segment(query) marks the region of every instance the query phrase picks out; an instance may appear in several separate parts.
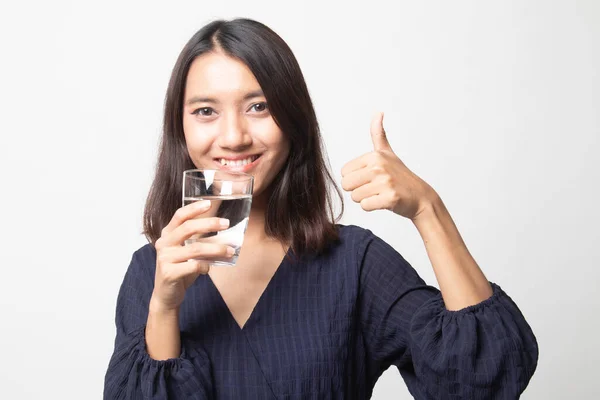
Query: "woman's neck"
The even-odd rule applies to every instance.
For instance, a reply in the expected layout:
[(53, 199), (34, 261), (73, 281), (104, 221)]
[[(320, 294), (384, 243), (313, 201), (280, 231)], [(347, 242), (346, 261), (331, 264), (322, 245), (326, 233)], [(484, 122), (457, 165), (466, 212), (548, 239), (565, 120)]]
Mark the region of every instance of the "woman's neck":
[(268, 198), (264, 194), (259, 196), (253, 197), (248, 224), (245, 235), (244, 241), (250, 241), (254, 243), (262, 242), (269, 239), (266, 233), (266, 211), (268, 202)]
[(285, 243), (278, 239), (268, 236), (266, 232), (266, 216), (271, 192), (269, 188), (257, 196), (253, 196), (248, 225), (244, 239), (244, 243), (249, 242), (253, 243), (255, 245), (281, 245), (286, 251), (292, 243)]

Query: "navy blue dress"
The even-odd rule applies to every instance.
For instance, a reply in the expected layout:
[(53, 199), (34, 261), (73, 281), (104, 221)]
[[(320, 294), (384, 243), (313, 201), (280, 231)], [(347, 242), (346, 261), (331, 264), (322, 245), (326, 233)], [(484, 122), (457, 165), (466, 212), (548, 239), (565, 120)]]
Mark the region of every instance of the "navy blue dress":
[(325, 254), (315, 258), (285, 259), (272, 278), (244, 327), (239, 327), (209, 276), (200, 276), (188, 290), (180, 312), (180, 327), (182, 334), (182, 353), (179, 358), (162, 361), (150, 359), (145, 348), (144, 331), (154, 279), (156, 253), (150, 243), (135, 252), (121, 287), (117, 303), (115, 348), (105, 378), (104, 399), (368, 399), (378, 378), (392, 364), (398, 368), (412, 395), (417, 399), (516, 399), (527, 385), (537, 365), (538, 347), (533, 333), (515, 303), (495, 284), (492, 297), (478, 304), (459, 311), (446, 310), (439, 290), (425, 284), (412, 267), (389, 245), (369, 231), (355, 226), (339, 226), (341, 240)]

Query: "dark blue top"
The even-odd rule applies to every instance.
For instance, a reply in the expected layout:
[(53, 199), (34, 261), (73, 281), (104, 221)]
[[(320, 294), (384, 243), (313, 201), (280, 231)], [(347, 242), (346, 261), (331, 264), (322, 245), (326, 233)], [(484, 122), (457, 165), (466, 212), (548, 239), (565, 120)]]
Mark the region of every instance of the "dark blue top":
[(439, 290), (425, 284), (412, 267), (389, 245), (369, 231), (355, 226), (340, 226), (340, 241), (321, 257), (283, 261), (269, 283), (244, 327), (239, 327), (209, 276), (200, 276), (188, 290), (180, 311), (180, 327), (182, 334), (182, 353), (180, 358), (163, 361), (152, 360), (146, 352), (144, 334), (149, 302), (153, 288), (156, 254), (152, 245), (146, 245), (134, 253), (117, 300), (115, 348), (105, 378), (104, 399), (368, 399), (379, 376), (392, 364), (398, 368), (412, 395), (417, 399), (516, 399), (527, 385), (537, 365), (538, 349), (535, 336), (514, 302), (495, 284), (492, 297), (476, 305), (454, 312), (446, 310)]

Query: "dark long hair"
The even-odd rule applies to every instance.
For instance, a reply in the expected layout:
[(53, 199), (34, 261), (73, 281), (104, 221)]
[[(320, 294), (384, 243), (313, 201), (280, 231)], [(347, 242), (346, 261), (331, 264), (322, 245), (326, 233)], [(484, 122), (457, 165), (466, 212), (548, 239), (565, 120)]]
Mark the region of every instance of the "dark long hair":
[[(154, 244), (182, 202), (182, 171), (195, 167), (188, 153), (183, 130), (183, 106), (186, 81), (190, 66), (197, 57), (210, 51), (220, 51), (243, 62), (253, 73), (265, 95), (272, 117), (290, 143), (290, 153), (284, 166), (271, 184), (265, 220), (266, 234), (284, 243), (290, 244), (293, 253), (297, 255), (308, 253), (319, 254), (339, 237), (335, 225), (343, 211), (343, 201), (340, 190), (333, 179), (325, 161), (319, 127), (313, 105), (302, 73), (296, 59), (288, 45), (272, 30), (259, 22), (248, 19), (237, 19), (230, 21), (219, 20), (210, 23), (198, 31), (185, 45), (173, 69), (166, 95), (164, 113), (163, 130), (155, 177), (148, 196), (144, 212), (144, 235)], [(335, 190), (341, 205), (341, 213), (336, 218), (330, 188)]]

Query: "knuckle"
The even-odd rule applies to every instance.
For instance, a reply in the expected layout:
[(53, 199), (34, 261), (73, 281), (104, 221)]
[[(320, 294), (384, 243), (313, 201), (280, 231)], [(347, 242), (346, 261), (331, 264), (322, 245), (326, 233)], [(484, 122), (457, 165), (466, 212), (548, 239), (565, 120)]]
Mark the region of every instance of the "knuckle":
[(220, 254), (220, 246), (216, 244), (212, 243), (205, 243), (202, 249), (203, 253), (207, 255), (211, 255)]
[(157, 266), (156, 273), (156, 277), (157, 281), (162, 282), (166, 281), (165, 280), (165, 270), (160, 264), (158, 265)]
[(162, 238), (168, 235), (169, 231), (168, 232), (166, 225), (161, 231), (161, 238)]
[(174, 218), (176, 221), (180, 221), (184, 219), (185, 215), (185, 211), (183, 208), (178, 208), (174, 214)]
[(176, 277), (172, 270), (168, 270), (161, 273), (163, 282), (167, 283), (171, 283), (175, 281), (176, 281)]
[(182, 226), (183, 233), (187, 236), (193, 234), (195, 230), (195, 227), (193, 221), (187, 220), (189, 221), (185, 221), (181, 226)]
[(167, 233), (163, 233), (162, 235), (161, 233), (161, 237), (159, 237), (155, 243), (155, 249), (158, 251), (163, 249), (166, 248), (166, 242), (165, 244), (166, 239), (165, 239), (168, 234)]
[(163, 265), (169, 262), (169, 256), (164, 252), (159, 253), (161, 254), (157, 254), (157, 262), (159, 265)]
[(204, 243), (198, 242), (194, 242), (188, 247), (190, 247), (190, 251), (193, 256), (201, 256), (204, 252)]
[(372, 173), (376, 174), (380, 174), (386, 171), (382, 164), (377, 163), (375, 163), (371, 166), (370, 170)]
[(390, 186), (393, 184), (393, 180), (391, 176), (388, 174), (384, 174), (381, 178), (382, 183), (386, 185), (386, 186)]

